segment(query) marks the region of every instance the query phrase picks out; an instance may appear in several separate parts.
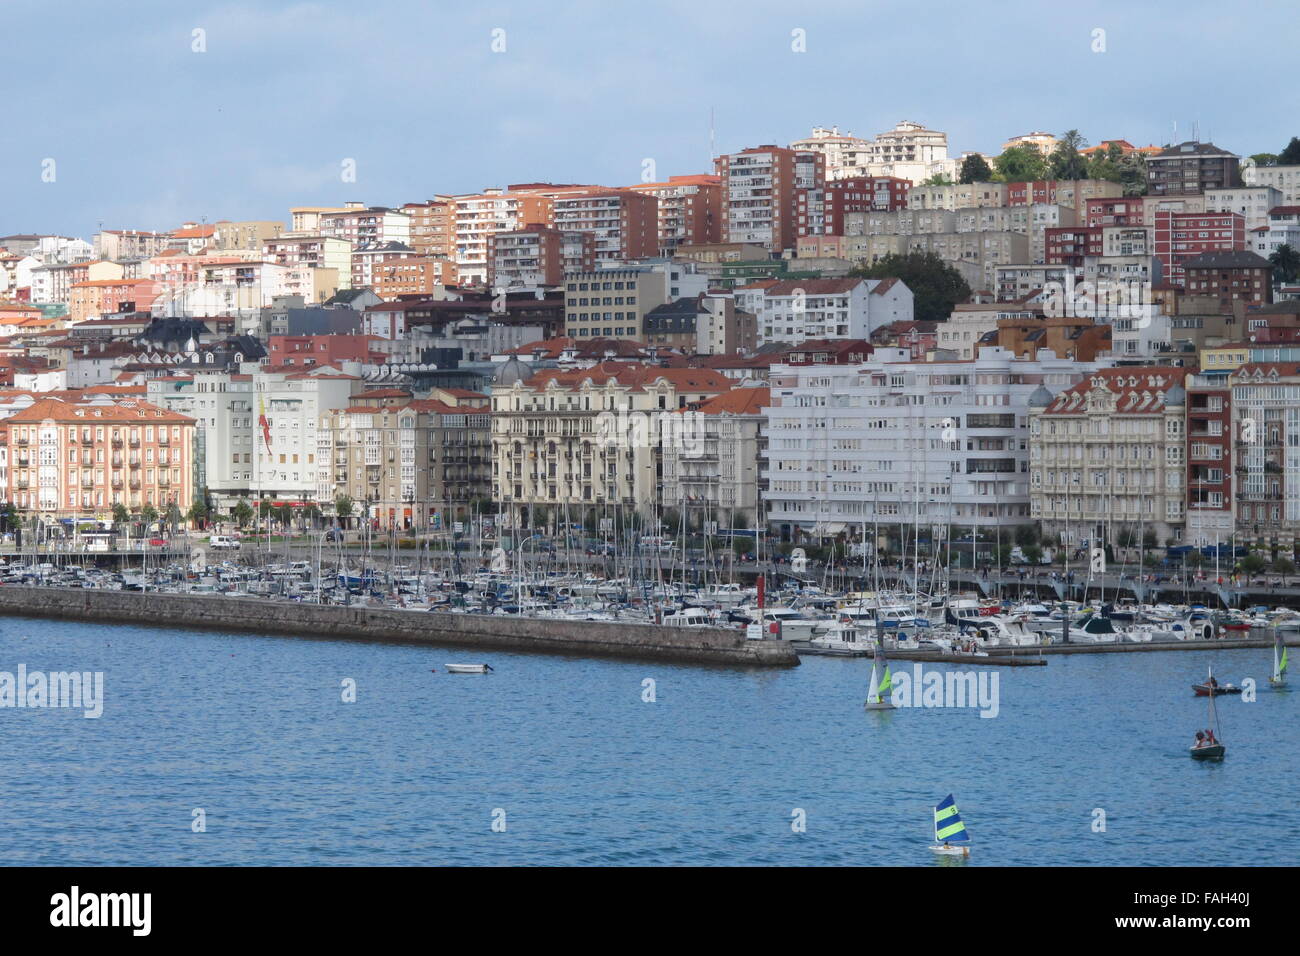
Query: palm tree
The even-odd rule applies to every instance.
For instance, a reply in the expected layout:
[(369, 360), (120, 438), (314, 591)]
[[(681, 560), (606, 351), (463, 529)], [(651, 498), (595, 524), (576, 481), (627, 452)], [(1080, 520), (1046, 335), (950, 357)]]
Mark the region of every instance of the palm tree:
[(1275, 284), (1295, 282), (1300, 272), (1300, 252), (1288, 244), (1283, 244), (1269, 256), (1269, 260), (1273, 267)]

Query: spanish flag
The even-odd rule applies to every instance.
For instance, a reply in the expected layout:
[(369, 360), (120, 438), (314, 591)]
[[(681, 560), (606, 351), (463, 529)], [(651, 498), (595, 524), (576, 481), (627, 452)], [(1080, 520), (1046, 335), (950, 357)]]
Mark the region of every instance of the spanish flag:
[(262, 430), (264, 440), (268, 453), (271, 451), (271, 438), (270, 425), (266, 415), (265, 400), (259, 397), (259, 424)]

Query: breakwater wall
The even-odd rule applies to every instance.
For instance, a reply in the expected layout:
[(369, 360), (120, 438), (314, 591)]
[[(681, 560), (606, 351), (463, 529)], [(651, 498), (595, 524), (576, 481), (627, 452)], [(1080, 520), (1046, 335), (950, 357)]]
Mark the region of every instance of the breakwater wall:
[(364, 640), (481, 649), (499, 649), (691, 663), (767, 667), (797, 667), (798, 657), (786, 641), (747, 640), (742, 632), (715, 628), (680, 628), (630, 623), (567, 621), (500, 615), (453, 614), (335, 606), (209, 595), (9, 586), (0, 588), (0, 614), (98, 622), (129, 623), (168, 628), (206, 628), (313, 637)]

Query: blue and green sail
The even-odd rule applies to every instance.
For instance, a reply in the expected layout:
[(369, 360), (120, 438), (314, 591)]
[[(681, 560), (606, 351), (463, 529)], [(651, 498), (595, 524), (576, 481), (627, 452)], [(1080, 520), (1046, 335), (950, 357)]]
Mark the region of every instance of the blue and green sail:
[(969, 842), (970, 838), (965, 826), (959, 814), (952, 795), (950, 794), (934, 808), (934, 824), (936, 841), (951, 843)]

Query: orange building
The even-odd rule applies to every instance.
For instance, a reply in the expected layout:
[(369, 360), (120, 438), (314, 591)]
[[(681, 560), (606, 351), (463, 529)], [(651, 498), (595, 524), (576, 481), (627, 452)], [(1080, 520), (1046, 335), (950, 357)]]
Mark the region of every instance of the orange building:
[(374, 263), (371, 269), (370, 286), (376, 295), (385, 300), (392, 300), (404, 295), (430, 295), (439, 287), (456, 285), (457, 272), (455, 263), (447, 259), (421, 255), (404, 255), (391, 259)]
[(137, 400), (74, 402), (45, 397), (0, 423), (0, 484), (6, 489), (7, 499), (21, 509), (54, 519), (69, 517), (108, 517), (115, 504), (122, 504), (134, 512), (148, 504), (163, 513), (174, 503), (184, 514), (194, 502), (194, 460), (195, 420)]
[(101, 279), (73, 283), (69, 305), (69, 321), (77, 322), (123, 311), (148, 311), (160, 291), (159, 283), (150, 279)]

